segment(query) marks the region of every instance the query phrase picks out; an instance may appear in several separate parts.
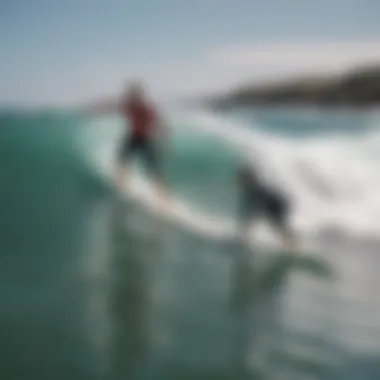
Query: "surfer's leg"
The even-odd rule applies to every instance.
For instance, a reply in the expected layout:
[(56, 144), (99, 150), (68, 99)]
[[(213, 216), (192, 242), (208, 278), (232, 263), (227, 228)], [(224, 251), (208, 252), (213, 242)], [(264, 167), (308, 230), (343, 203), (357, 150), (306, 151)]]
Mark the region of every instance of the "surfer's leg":
[(116, 178), (119, 188), (123, 187), (125, 180), (129, 180), (129, 163), (131, 159), (139, 147), (139, 140), (132, 136), (128, 136), (123, 139), (119, 152), (116, 173)]
[(254, 224), (254, 220), (248, 219), (247, 219), (240, 225), (239, 232), (239, 236), (238, 234), (239, 240), (242, 240), (243, 242), (247, 242), (249, 239), (251, 228), (252, 228)]
[(162, 162), (162, 158), (160, 153), (157, 147), (152, 140), (147, 140), (144, 145), (144, 149), (145, 159), (146, 165), (155, 184), (161, 196), (165, 202), (169, 200), (170, 196), (169, 195), (169, 190), (164, 179), (163, 173)]
[(240, 239), (243, 239), (243, 241), (247, 241), (249, 237), (249, 233), (255, 222), (259, 216), (258, 211), (253, 201), (243, 195), (240, 201), (238, 216), (238, 235)]
[(288, 224), (285, 224), (280, 227), (278, 227), (279, 232), (281, 235), (283, 243), (283, 246), (285, 250), (295, 251), (297, 249), (297, 245), (295, 236), (293, 232)]
[(284, 248), (284, 249), (293, 251), (297, 248), (295, 236), (290, 226), (289, 220), (288, 215), (289, 217), (288, 208), (284, 205), (279, 205), (279, 207), (275, 207), (269, 210), (268, 214), (268, 218), (274, 228), (281, 236)]
[(128, 167), (126, 163), (119, 160), (116, 170), (116, 178), (118, 186), (121, 189), (123, 186), (125, 182), (126, 178), (128, 178)]

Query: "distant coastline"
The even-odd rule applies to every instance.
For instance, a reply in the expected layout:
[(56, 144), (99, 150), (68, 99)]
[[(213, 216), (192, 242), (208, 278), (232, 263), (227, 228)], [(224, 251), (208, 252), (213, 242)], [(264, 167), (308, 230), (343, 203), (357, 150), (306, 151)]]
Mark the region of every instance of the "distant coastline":
[(259, 85), (244, 85), (223, 94), (225, 95), (215, 96), (201, 101), (202, 105), (208, 108), (219, 109), (229, 109), (238, 107), (253, 106), (305, 106), (340, 107), (361, 108), (376, 107), (380, 106), (380, 62), (379, 65), (364, 67), (351, 71), (339, 76), (331, 77), (314, 77), (302, 78), (275, 83)]
[[(364, 110), (370, 108), (380, 108), (380, 63), (375, 65), (359, 68), (340, 75), (325, 77), (320, 76), (296, 78), (278, 82), (237, 86), (235, 89), (211, 96), (190, 100), (185, 100), (181, 103), (193, 106), (217, 110), (226, 110), (243, 107), (300, 107), (347, 108)], [(97, 100), (88, 102), (78, 107), (81, 111), (90, 114), (111, 114), (117, 112), (118, 96), (105, 96)]]

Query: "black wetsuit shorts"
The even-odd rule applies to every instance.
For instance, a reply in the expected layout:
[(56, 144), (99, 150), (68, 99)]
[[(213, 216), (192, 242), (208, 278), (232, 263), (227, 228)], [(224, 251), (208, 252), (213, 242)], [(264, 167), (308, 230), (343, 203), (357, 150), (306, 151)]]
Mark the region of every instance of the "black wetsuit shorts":
[(118, 156), (119, 163), (123, 164), (128, 162), (136, 156), (138, 156), (143, 160), (145, 165), (147, 169), (155, 174), (159, 174), (160, 170), (160, 157), (157, 146), (152, 138), (135, 135), (126, 135), (121, 144)]
[(289, 205), (288, 200), (278, 194), (272, 193), (267, 193), (264, 199), (265, 199), (262, 206), (263, 212), (271, 223), (277, 227), (282, 229), (287, 226), (287, 221), (289, 213)]
[(281, 194), (273, 191), (265, 187), (258, 186), (251, 189), (243, 195), (242, 213), (244, 220), (252, 220), (263, 217), (267, 219), (274, 226), (279, 229), (285, 229), (288, 223), (289, 209), (290, 207), (288, 199)]

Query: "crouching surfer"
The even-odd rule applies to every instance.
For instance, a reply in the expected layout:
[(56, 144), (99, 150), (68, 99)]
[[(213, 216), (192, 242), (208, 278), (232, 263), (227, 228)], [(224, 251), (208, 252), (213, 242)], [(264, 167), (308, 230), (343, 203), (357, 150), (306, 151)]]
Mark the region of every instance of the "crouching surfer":
[(119, 187), (122, 187), (124, 180), (129, 178), (128, 170), (130, 165), (130, 161), (136, 156), (140, 156), (144, 161), (145, 165), (159, 190), (163, 201), (169, 201), (169, 192), (164, 180), (162, 170), (162, 146), (163, 138), (166, 139), (167, 126), (160, 117), (155, 107), (148, 101), (143, 86), (137, 82), (131, 84), (127, 89), (127, 93), (125, 94), (119, 107), (119, 112), (125, 120), (126, 124), (129, 122), (129, 133), (126, 132), (122, 139), (118, 153), (117, 179)]
[(244, 164), (238, 171), (238, 182), (240, 191), (239, 219), (239, 232), (246, 235), (250, 226), (257, 218), (262, 217), (266, 219), (276, 232), (280, 234), (283, 242), (284, 248), (291, 250), (296, 249), (295, 239), (294, 235), (290, 227), (289, 222), (290, 202), (282, 192), (278, 191), (263, 183), (254, 169)]

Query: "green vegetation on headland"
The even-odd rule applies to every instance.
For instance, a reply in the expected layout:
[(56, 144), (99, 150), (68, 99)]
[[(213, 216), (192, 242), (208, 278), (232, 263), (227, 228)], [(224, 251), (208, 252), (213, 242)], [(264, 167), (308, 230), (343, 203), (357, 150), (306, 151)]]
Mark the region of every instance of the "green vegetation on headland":
[(314, 77), (291, 80), (279, 83), (260, 85), (248, 85), (242, 86), (223, 95), (206, 100), (203, 104), (213, 108), (222, 109), (246, 106), (296, 106), (309, 105), (332, 107), (338, 106), (351, 107), (371, 107), (380, 105), (380, 64), (375, 66), (366, 67), (354, 70), (339, 76), (327, 78), (322, 78)]

